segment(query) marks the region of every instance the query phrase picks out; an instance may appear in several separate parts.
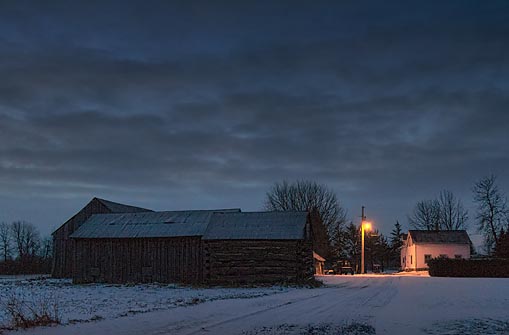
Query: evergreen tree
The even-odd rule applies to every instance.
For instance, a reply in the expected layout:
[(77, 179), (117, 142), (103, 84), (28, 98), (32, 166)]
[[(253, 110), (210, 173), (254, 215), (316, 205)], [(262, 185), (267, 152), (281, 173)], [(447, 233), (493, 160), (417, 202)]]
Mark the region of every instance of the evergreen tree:
[(330, 260), (333, 264), (337, 261), (347, 259), (345, 244), (345, 240), (346, 236), (344, 229), (338, 225), (331, 231), (330, 242)]
[(496, 244), (495, 251), (495, 255), (496, 257), (505, 258), (509, 258), (509, 231), (507, 232), (506, 232), (502, 229), (500, 233)]
[(342, 255), (344, 255), (345, 259), (349, 261), (355, 271), (357, 271), (360, 265), (361, 245), (361, 240), (360, 231), (359, 227), (351, 223), (343, 230), (342, 238), (343, 246)]
[(372, 269), (374, 264), (377, 264), (381, 265), (383, 270), (388, 265), (390, 252), (390, 247), (386, 237), (377, 230), (373, 231), (375, 232), (370, 233), (366, 233), (365, 238), (365, 260), (366, 264), (369, 264), (368, 269), (371, 268)]
[(400, 254), (403, 243), (401, 224), (397, 220), (392, 231), (391, 230), (390, 251), (390, 258), (389, 265), (393, 267), (400, 267)]
[(403, 233), (402, 232), (401, 225), (398, 220), (397, 220), (392, 231), (391, 232), (391, 237), (390, 244), (391, 248), (395, 250), (399, 250), (401, 248), (402, 244), (402, 237)]
[(324, 224), (320, 214), (317, 208), (313, 208), (310, 213), (311, 217), (311, 222), (313, 234), (313, 251), (326, 259), (330, 258), (330, 250), (329, 239), (327, 229)]

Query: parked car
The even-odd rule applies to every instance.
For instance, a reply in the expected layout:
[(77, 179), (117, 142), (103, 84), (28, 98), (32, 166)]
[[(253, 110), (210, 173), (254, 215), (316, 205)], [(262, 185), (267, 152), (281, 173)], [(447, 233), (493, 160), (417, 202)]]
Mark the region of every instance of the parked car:
[(345, 274), (345, 275), (349, 274), (354, 275), (354, 271), (352, 267), (350, 266), (342, 266), (340, 269), (340, 273), (341, 275)]

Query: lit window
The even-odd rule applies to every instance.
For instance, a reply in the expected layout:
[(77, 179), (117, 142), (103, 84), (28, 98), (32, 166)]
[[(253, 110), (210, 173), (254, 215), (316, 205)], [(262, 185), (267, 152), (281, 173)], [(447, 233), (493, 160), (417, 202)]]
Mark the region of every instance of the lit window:
[(425, 264), (429, 264), (428, 263), (431, 259), (432, 258), (431, 254), (425, 254), (424, 256), (424, 260)]

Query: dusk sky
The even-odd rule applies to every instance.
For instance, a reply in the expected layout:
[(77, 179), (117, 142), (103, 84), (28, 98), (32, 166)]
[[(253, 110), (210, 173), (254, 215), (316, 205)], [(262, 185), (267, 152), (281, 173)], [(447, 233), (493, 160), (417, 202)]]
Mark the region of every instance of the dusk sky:
[(475, 232), (471, 187), (476, 180), (494, 172), (502, 190), (509, 193), (509, 2), (505, 1), (459, 1), (413, 2), (301, 1), (163, 2), (73, 2), (5, 1), (0, 4), (0, 221), (25, 220), (36, 224), (44, 234), (49, 234), (95, 196), (157, 210), (224, 208), (240, 207), (245, 211), (262, 209), (266, 192), (275, 181), (308, 179), (329, 185), (336, 193), (352, 220), (358, 221), (361, 206), (366, 205), (368, 217), (385, 233), (389, 233), (397, 218), (408, 229), (406, 218), (416, 201), (436, 196), (443, 189), (449, 189), (462, 199), (470, 212), (470, 225)]

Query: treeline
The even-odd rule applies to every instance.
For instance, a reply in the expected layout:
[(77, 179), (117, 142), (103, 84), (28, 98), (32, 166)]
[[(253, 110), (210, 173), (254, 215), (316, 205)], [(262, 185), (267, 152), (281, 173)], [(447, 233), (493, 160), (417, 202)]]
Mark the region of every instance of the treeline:
[(42, 238), (39, 231), (33, 224), (23, 221), (15, 221), (9, 224), (4, 222), (0, 223), (0, 274), (8, 275), (25, 274), (42, 274), (51, 272), (52, 256), (52, 241), (50, 237)]
[[(385, 236), (377, 230), (365, 232), (365, 267), (370, 270), (376, 265), (380, 266), (382, 270), (389, 269), (398, 269), (400, 266), (400, 249), (402, 245), (402, 232), (400, 223), (397, 220), (389, 237)], [(336, 230), (331, 234), (330, 241), (330, 250), (329, 254), (330, 264), (332, 268), (338, 267), (343, 263), (349, 263), (356, 272), (360, 272), (361, 260), (361, 231), (359, 225), (351, 222), (345, 226), (338, 226)]]

